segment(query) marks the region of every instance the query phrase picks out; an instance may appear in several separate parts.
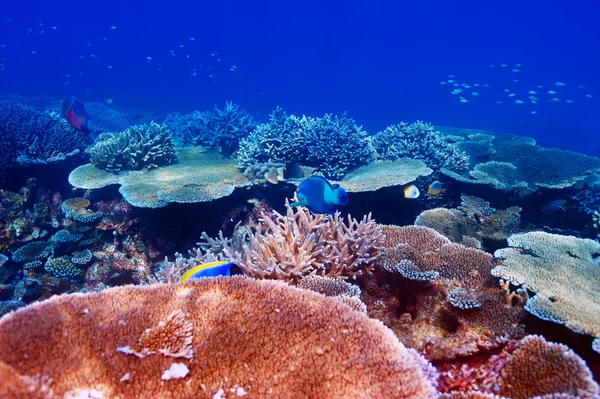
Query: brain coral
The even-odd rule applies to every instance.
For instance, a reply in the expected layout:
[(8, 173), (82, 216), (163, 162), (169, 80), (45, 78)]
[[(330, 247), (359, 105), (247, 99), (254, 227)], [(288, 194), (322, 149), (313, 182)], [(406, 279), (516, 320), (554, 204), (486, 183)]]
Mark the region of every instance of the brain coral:
[(351, 309), (337, 300), (279, 282), (254, 280), (242, 277), (222, 277), (194, 281), (179, 285), (128, 286), (108, 289), (98, 293), (63, 295), (16, 311), (0, 319), (0, 396), (38, 398), (88, 397), (219, 398), (243, 396), (249, 398), (281, 397), (398, 398), (428, 399), (436, 397), (435, 389), (425, 373), (423, 361), (407, 350), (383, 324)]
[(134, 206), (153, 208), (163, 207), (172, 202), (192, 203), (197, 202), (205, 202), (230, 195), (235, 188), (251, 184), (245, 176), (237, 169), (235, 160), (225, 159), (218, 153), (210, 152), (201, 152), (198, 148), (189, 147), (177, 149), (178, 163), (162, 167), (149, 171), (131, 171), (118, 175), (97, 168), (91, 164), (81, 166), (72, 171), (69, 177), (69, 183), (76, 187), (86, 189), (97, 189), (113, 184), (120, 184), (120, 192), (128, 203)]
[(600, 252), (600, 244), (596, 241), (540, 232), (530, 232), (522, 234), (515, 234), (508, 238), (509, 248), (497, 250), (493, 255), (500, 260), (500, 265), (492, 269), (492, 274), (518, 285), (523, 285), (537, 294), (528, 299), (525, 308), (530, 312), (543, 319), (562, 324), (577, 332), (600, 337), (600, 290), (600, 267), (597, 262), (596, 258)]

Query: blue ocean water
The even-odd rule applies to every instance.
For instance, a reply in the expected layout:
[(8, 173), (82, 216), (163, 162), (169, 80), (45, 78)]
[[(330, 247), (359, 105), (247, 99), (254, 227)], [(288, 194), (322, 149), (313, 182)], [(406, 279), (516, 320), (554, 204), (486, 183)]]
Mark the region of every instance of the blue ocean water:
[[(373, 135), (391, 124), (421, 120), (438, 125), (484, 129), (534, 137), (540, 145), (600, 155), (600, 146), (596, 139), (600, 116), (599, 40), (598, 7), (593, 1), (505, 1), (499, 2), (463, 1), (303, 1), (207, 2), (121, 1), (87, 2), (67, 0), (61, 2), (4, 0), (0, 12), (0, 94), (59, 98), (71, 94), (85, 101), (112, 101), (111, 106), (120, 109), (160, 112), (205, 110), (232, 100), (262, 120), (278, 105), (290, 113), (314, 116), (345, 111)], [(458, 86), (463, 93), (450, 94)], [(535, 105), (528, 96), (537, 97)]]

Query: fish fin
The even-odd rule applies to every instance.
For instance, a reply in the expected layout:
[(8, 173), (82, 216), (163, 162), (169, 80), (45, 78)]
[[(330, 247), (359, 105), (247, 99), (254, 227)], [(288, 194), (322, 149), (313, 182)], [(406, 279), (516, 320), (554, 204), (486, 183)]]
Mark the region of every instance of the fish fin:
[(330, 185), (333, 190), (335, 190), (341, 187), (340, 186), (340, 185), (336, 183), (334, 184), (332, 184)]
[(307, 206), (308, 204), (308, 202), (306, 198), (302, 198), (301, 200), (293, 202), (290, 205), (290, 207), (303, 206)]

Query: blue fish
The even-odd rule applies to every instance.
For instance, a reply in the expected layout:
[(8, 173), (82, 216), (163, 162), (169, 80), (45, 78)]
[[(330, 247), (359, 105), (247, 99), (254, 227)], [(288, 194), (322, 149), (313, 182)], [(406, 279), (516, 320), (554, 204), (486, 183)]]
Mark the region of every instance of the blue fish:
[(214, 277), (222, 275), (225, 276), (230, 276), (233, 263), (229, 262), (221, 261), (206, 263), (197, 266), (189, 270), (183, 274), (179, 281), (181, 283), (182, 283), (190, 279), (193, 279), (205, 277)]
[(347, 192), (337, 184), (332, 184), (322, 176), (314, 175), (302, 181), (297, 189), (297, 195), (298, 201), (292, 203), (291, 206), (304, 206), (314, 213), (323, 214), (334, 214), (339, 207), (347, 205), (349, 201)]
[(562, 210), (563, 210), (564, 212), (567, 201), (563, 199), (556, 199), (545, 203), (542, 207), (542, 211), (545, 213), (550, 213)]

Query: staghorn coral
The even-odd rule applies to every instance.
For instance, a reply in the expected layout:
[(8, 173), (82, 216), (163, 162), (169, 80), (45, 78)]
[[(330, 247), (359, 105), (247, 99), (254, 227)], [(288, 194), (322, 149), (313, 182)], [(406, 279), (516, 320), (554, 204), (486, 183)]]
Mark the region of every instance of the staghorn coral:
[(600, 390), (585, 362), (567, 346), (546, 341), (542, 336), (531, 335), (522, 339), (517, 349), (513, 352), (511, 357), (503, 368), (501, 374), (501, 389), (499, 394), (514, 399), (526, 399), (535, 397), (554, 398), (564, 395), (584, 399), (596, 399), (600, 394)]
[(270, 116), (270, 123), (258, 125), (251, 135), (240, 142), (240, 148), (238, 153), (239, 167), (243, 169), (256, 164), (273, 163), (298, 164), (317, 168), (327, 179), (340, 179), (347, 173), (357, 167), (368, 164), (375, 156), (369, 139), (361, 127), (357, 126), (354, 120), (344, 114), (341, 118), (327, 114), (321, 118), (287, 116), (281, 108), (277, 108)]
[(384, 130), (378, 133), (372, 138), (373, 146), (377, 154), (377, 159), (388, 160), (394, 160), (405, 157), (423, 160), (427, 166), (435, 170), (442, 168), (453, 170), (464, 170), (469, 164), (469, 156), (467, 155), (456, 146), (442, 140), (438, 131), (431, 124), (418, 121), (411, 124), (402, 123), (388, 127)]
[[(386, 238), (380, 261), (383, 269), (391, 273), (379, 275), (373, 283), (367, 284), (367, 300), (372, 294), (383, 299), (382, 305), (371, 305), (368, 315), (382, 320), (394, 330), (402, 341), (408, 346), (416, 348), (432, 360), (446, 360), (473, 355), (483, 349), (492, 349), (501, 345), (509, 339), (522, 336), (523, 331), (519, 323), (523, 316), (522, 308), (508, 306), (502, 290), (498, 289), (490, 271), (493, 267), (491, 255), (479, 250), (452, 243), (434, 230), (419, 226), (383, 226), (383, 232)], [(376, 294), (379, 290), (389, 284), (391, 288), (384, 288), (382, 293)], [(403, 302), (405, 307), (395, 308)]]
[(521, 208), (516, 206), (501, 210), (493, 209), (489, 203), (480, 198), (461, 194), (461, 205), (456, 209), (436, 208), (423, 211), (415, 220), (415, 225), (432, 228), (447, 237), (453, 242), (466, 245), (471, 238), (478, 241), (466, 246), (479, 247), (478, 242), (485, 240), (505, 240), (509, 235), (519, 231)]
[(177, 113), (168, 115), (163, 124), (172, 131), (177, 140), (186, 145), (210, 147), (218, 149), (221, 153), (228, 156), (234, 153), (238, 149), (240, 140), (247, 138), (255, 128), (256, 124), (251, 115), (231, 102), (227, 102), (223, 110), (218, 109), (215, 105), (214, 111), (203, 112), (195, 111), (191, 114), (181, 115)]
[(3, 100), (0, 104), (0, 171), (4, 172), (7, 167), (14, 163), (27, 164), (45, 164), (58, 162), (77, 154), (84, 149), (89, 140), (89, 134), (74, 130), (63, 117), (53, 112), (41, 111), (20, 103)]
[(174, 143), (170, 131), (151, 121), (150, 125), (143, 125), (133, 126), (118, 134), (104, 134), (100, 135), (95, 145), (88, 149), (91, 164), (98, 168), (113, 173), (134, 170), (152, 169), (175, 162), (176, 158)]
[(600, 293), (597, 288), (600, 283), (600, 268), (596, 259), (600, 251), (600, 244), (595, 241), (568, 236), (564, 236), (540, 232), (530, 232), (511, 236), (508, 240), (509, 248), (497, 250), (493, 255), (499, 259), (499, 265), (492, 270), (492, 274), (516, 285), (522, 285), (536, 294), (527, 300), (525, 309), (542, 319), (562, 324), (579, 333), (600, 337)]
[(0, 320), (0, 377), (5, 383), (0, 386), (0, 396), (59, 398), (78, 395), (110, 397), (155, 397), (170, 398), (244, 396), (249, 398), (280, 397), (408, 398), (433, 399), (436, 395), (430, 376), (428, 363), (401, 345), (390, 331), (378, 322), (348, 308), (337, 301), (309, 291), (290, 287), (280, 282), (254, 280), (240, 277), (195, 280), (181, 285), (129, 286), (109, 289), (96, 294), (59, 296), (14, 312)]
[(236, 168), (236, 161), (228, 159), (223, 159), (221, 155), (213, 152), (200, 152), (198, 148), (182, 148), (177, 150), (178, 163), (147, 171), (131, 171), (118, 175), (99, 169), (91, 164), (81, 166), (72, 171), (69, 177), (69, 183), (75, 187), (87, 189), (96, 189), (115, 184), (121, 184), (119, 191), (127, 202), (134, 206), (152, 208), (164, 207), (171, 202), (189, 203), (206, 202), (232, 194), (236, 187), (241, 187), (251, 184), (241, 172)]
[(220, 248), (223, 257), (239, 266), (246, 275), (260, 279), (280, 279), (295, 283), (299, 282), (302, 277), (313, 274), (330, 277), (358, 277), (370, 271), (379, 256), (384, 237), (381, 231), (381, 227), (374, 222), (369, 215), (358, 221), (349, 215), (346, 224), (338, 211), (333, 215), (315, 215), (302, 208), (291, 208), (286, 200), (286, 215), (273, 211), (274, 220), (262, 213), (260, 221), (256, 225), (246, 227), (244, 234), (235, 236), (233, 241), (221, 241)]

